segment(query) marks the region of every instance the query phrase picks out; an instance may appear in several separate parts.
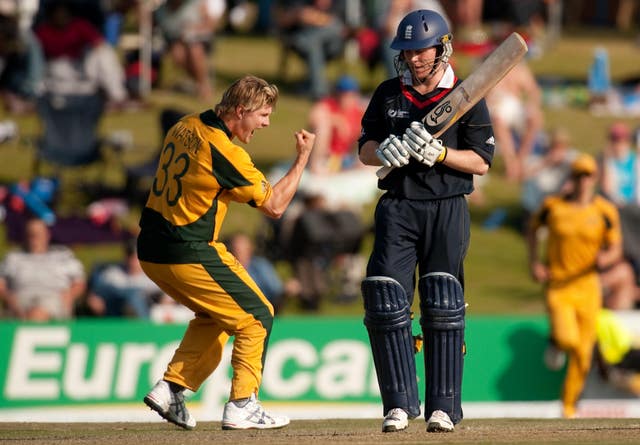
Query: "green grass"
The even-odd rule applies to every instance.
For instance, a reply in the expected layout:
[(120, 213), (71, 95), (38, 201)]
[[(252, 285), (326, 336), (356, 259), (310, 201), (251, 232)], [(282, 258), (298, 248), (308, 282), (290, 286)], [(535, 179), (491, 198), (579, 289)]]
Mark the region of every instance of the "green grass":
[[(472, 207), (472, 243), (466, 264), (466, 285), (470, 313), (539, 313), (543, 311), (541, 288), (532, 282), (528, 274), (524, 244), (517, 225), (520, 215), (518, 186), (504, 181), (501, 176), (502, 164), (498, 157), (486, 185), (487, 205), (482, 208)], [(276, 79), (280, 62), (279, 46), (272, 38), (261, 36), (224, 36), (218, 37), (212, 57), (214, 70), (216, 99), (231, 81), (244, 74), (253, 73), (279, 85), (281, 95), (269, 128), (258, 132), (248, 148), (259, 168), (267, 170), (276, 163), (290, 159), (294, 156), (294, 131), (306, 126), (306, 117), (311, 102), (292, 93), (294, 84), (305, 76), (304, 66), (296, 56), (289, 56), (285, 80)], [(619, 81), (638, 74), (637, 61), (638, 51), (633, 36), (607, 33), (597, 30), (568, 32), (540, 58), (530, 62), (534, 71), (538, 76), (567, 78), (583, 91), (594, 48), (599, 44), (609, 50), (613, 80)], [(158, 114), (163, 107), (176, 107), (195, 112), (213, 105), (173, 91), (171, 85), (179, 78), (179, 74), (168, 62), (162, 70), (161, 88), (153, 91), (148, 100), (148, 107), (141, 110), (106, 114), (99, 131), (104, 134), (117, 130), (126, 130), (133, 136), (134, 148), (117, 159), (112, 158), (112, 168), (104, 178), (115, 185), (121, 184), (122, 176), (119, 172), (118, 163), (133, 164), (152, 157), (161, 142)], [(593, 153), (599, 152), (605, 143), (606, 128), (616, 118), (592, 116), (584, 106), (545, 109), (546, 128), (563, 125), (571, 131), (577, 148)], [(7, 183), (30, 177), (34, 138), (39, 134), (39, 124), (34, 116), (10, 116), (19, 123), (22, 138), (18, 141), (0, 145), (0, 182)], [(247, 206), (233, 205), (223, 228), (223, 234), (240, 229), (252, 232), (258, 230), (262, 221), (259, 213)], [(383, 77), (382, 67), (369, 72), (359, 63), (333, 62), (326, 73), (333, 80), (344, 70), (358, 77), (366, 90), (370, 91)], [(73, 246), (88, 270), (94, 262), (118, 258), (119, 246)], [(500, 206), (508, 211), (507, 224), (494, 231), (486, 231), (481, 226), (484, 218)], [(322, 313), (352, 314), (361, 312), (361, 302), (345, 305), (335, 305), (329, 298), (322, 306)], [(456, 65), (461, 76), (466, 75), (472, 66), (471, 61), (458, 55)], [(124, 221), (125, 225), (136, 226), (139, 209), (132, 209), (132, 216)], [(71, 195), (67, 203), (70, 209), (79, 207), (75, 197)], [(284, 313), (296, 312), (295, 304), (289, 304)], [(10, 248), (0, 239), (0, 254)], [(372, 205), (364, 216), (371, 222)], [(635, 127), (636, 121), (627, 117), (625, 120)], [(9, 117), (0, 110), (0, 119)], [(363, 252), (368, 253), (369, 239)], [(72, 175), (88, 173), (83, 171)]]

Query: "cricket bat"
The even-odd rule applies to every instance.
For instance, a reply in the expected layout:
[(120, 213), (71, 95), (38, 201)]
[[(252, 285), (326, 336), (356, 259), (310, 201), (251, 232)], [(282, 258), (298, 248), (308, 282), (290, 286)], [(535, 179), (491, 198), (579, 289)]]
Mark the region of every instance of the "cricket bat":
[[(422, 121), (427, 129), (435, 138), (439, 138), (443, 133), (488, 93), (524, 56), (528, 50), (527, 44), (518, 33), (513, 32), (498, 46), (490, 54), (473, 72), (445, 97), (443, 101), (425, 116)], [(382, 167), (376, 173), (379, 179), (383, 179), (394, 167)]]

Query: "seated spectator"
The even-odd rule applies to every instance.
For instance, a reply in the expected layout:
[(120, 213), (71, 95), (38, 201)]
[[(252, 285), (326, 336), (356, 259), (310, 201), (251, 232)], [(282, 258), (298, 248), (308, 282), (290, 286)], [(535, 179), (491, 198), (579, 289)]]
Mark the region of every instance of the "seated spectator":
[(577, 150), (571, 146), (571, 136), (565, 128), (558, 127), (552, 130), (549, 135), (549, 143), (544, 153), (531, 155), (525, 165), (522, 172), (522, 203), (527, 219), (537, 210), (546, 196), (560, 192), (570, 174), (572, 163), (578, 154)]
[(610, 125), (608, 133), (608, 143), (602, 152), (602, 173), (600, 185), (603, 194), (619, 206), (629, 204), (640, 205), (638, 178), (640, 170), (637, 153), (638, 147), (634, 146), (631, 130), (626, 123), (620, 121)]
[[(302, 176), (299, 186), (300, 194), (315, 195), (321, 194), (324, 199), (323, 206), (336, 210), (342, 208), (359, 209), (371, 203), (378, 196), (377, 179), (374, 167), (366, 166), (359, 160), (357, 152), (357, 143), (361, 130), (361, 121), (366, 105), (357, 81), (353, 76), (342, 75), (335, 82), (331, 94), (315, 102), (309, 111), (308, 124), (310, 128), (316, 135), (316, 140), (307, 169)], [(284, 174), (289, 165), (284, 163), (274, 167), (269, 176), (274, 180)]]
[(347, 209), (329, 209), (322, 194), (307, 194), (304, 198), (304, 207), (295, 218), (290, 236), (286, 243), (290, 260), (296, 277), (300, 283), (300, 302), (304, 310), (314, 311), (318, 310), (322, 301), (332, 289), (331, 271), (336, 265), (340, 275), (340, 281), (337, 285), (337, 302), (351, 302), (358, 299), (360, 282), (364, 276), (364, 263), (359, 252), (365, 230), (357, 214)]
[(225, 9), (225, 2), (221, 0), (167, 0), (155, 11), (155, 22), (168, 46), (168, 51), (172, 61), (181, 69), (185, 71), (191, 80), (195, 82), (198, 97), (204, 101), (210, 101), (213, 96), (213, 90), (209, 74), (210, 62), (210, 56), (215, 32)]
[(0, 298), (4, 303), (10, 316), (23, 320), (38, 321), (63, 320), (72, 318), (75, 301), (85, 292), (86, 284), (83, 266), (70, 249), (64, 246), (55, 246), (50, 244), (50, 233), (47, 224), (40, 219), (32, 218), (26, 222), (24, 236), (24, 246), (22, 250), (9, 252), (0, 265)]
[(362, 165), (357, 158), (357, 143), (361, 130), (361, 121), (366, 104), (362, 100), (358, 83), (353, 77), (344, 75), (335, 82), (332, 94), (316, 102), (310, 110), (309, 121), (310, 128), (316, 135), (316, 140), (309, 164), (310, 171), (315, 174), (332, 173)]
[(307, 67), (307, 75), (310, 83), (305, 89), (312, 100), (317, 100), (329, 94), (329, 85), (327, 79), (326, 68), (327, 62), (338, 57), (342, 54), (347, 35), (347, 29), (344, 22), (344, 13), (338, 0), (277, 0), (275, 4), (274, 15), (276, 26), (285, 46), (290, 48), (302, 57)]
[(623, 229), (623, 236), (625, 260), (615, 267), (601, 273), (601, 278), (605, 293), (605, 306), (611, 309), (625, 310), (635, 308), (640, 301), (640, 290), (638, 283), (639, 252), (635, 245), (637, 241), (638, 207), (640, 200), (638, 193), (638, 175), (639, 169), (637, 152), (629, 126), (621, 120), (610, 125), (608, 132), (608, 143), (601, 154), (602, 174), (600, 180), (600, 187), (603, 194), (618, 206), (620, 212)]
[(129, 239), (124, 244), (125, 255), (124, 263), (103, 265), (94, 272), (90, 281), (89, 292), (87, 299), (87, 305), (94, 315), (113, 317), (149, 318), (150, 309), (154, 302), (159, 301), (163, 293), (154, 282), (149, 279), (141, 268), (137, 255), (135, 239)]
[(76, 14), (68, 0), (53, 0), (46, 8), (43, 20), (35, 25), (34, 31), (42, 47), (46, 61), (45, 80), (45, 89), (61, 95), (72, 94), (89, 94), (104, 93), (113, 105), (124, 105), (128, 98), (123, 67), (112, 46), (108, 44), (99, 30), (92, 23)]
[(487, 48), (490, 44), (489, 34), (484, 30), (483, 14), (484, 0), (456, 0), (454, 10), (456, 26), (456, 46), (461, 52), (476, 56), (479, 53), (486, 52)]
[(636, 280), (636, 284), (640, 284), (640, 206), (636, 205), (626, 205), (619, 208), (623, 237), (623, 245), (624, 255), (633, 268)]
[(245, 233), (238, 232), (229, 236), (225, 243), (228, 249), (246, 270), (274, 307), (274, 311), (278, 314), (284, 302), (285, 296), (293, 296), (299, 294), (299, 285), (296, 279), (287, 280), (284, 284), (272, 263), (266, 258), (255, 254), (255, 247), (251, 238)]
[(629, 260), (623, 257), (620, 261), (608, 268), (599, 271), (599, 275), (601, 283), (603, 289), (604, 307), (614, 310), (629, 310), (637, 308), (640, 301), (640, 288), (638, 285), (636, 273), (632, 264)]
[(628, 205), (619, 208), (623, 239), (623, 258), (611, 267), (600, 271), (600, 278), (603, 289), (604, 307), (615, 310), (630, 310), (640, 307), (640, 283), (639, 279), (640, 251), (639, 237), (640, 219), (640, 207)]
[(529, 66), (526, 61), (522, 61), (513, 68), (487, 95), (487, 103), (491, 116), (494, 131), (497, 153), (501, 154), (504, 164), (506, 177), (513, 181), (520, 181), (525, 161), (529, 156), (535, 153), (542, 133), (544, 118), (542, 111), (542, 92)]
[(18, 18), (14, 11), (0, 9), (0, 93), (6, 110), (12, 114), (20, 114), (33, 111), (35, 97), (41, 92), (44, 73), (44, 58), (39, 42), (30, 29), (20, 30)]

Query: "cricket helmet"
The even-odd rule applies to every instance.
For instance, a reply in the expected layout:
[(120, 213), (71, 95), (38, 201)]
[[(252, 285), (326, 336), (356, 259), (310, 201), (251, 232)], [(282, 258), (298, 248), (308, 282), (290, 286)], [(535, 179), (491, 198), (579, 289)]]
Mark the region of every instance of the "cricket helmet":
[(431, 10), (422, 9), (420, 10), (412, 11), (403, 18), (398, 25), (396, 35), (391, 43), (390, 47), (395, 50), (415, 50), (432, 47), (438, 47), (442, 63), (447, 62), (452, 53), (452, 47), (451, 43), (452, 37), (447, 23), (443, 17), (438, 13)]

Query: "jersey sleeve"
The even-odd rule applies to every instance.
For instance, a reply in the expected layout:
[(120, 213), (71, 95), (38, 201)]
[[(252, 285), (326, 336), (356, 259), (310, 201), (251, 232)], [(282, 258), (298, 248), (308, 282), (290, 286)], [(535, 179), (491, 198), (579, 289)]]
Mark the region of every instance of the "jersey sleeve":
[(387, 125), (382, 114), (384, 108), (382, 91), (380, 86), (374, 93), (364, 113), (362, 120), (362, 128), (360, 137), (358, 141), (358, 150), (368, 141), (372, 140), (377, 142), (381, 142), (389, 136), (387, 129)]
[(461, 148), (470, 149), (479, 155), (491, 166), (495, 149), (495, 142), (493, 129), (488, 108), (484, 99), (482, 99), (464, 115), (461, 120), (464, 130), (460, 146)]
[(543, 202), (540, 207), (533, 215), (531, 219), (531, 229), (536, 230), (543, 226), (547, 225), (547, 219), (549, 215), (550, 208), (554, 199), (553, 197), (547, 197)]
[(616, 207), (611, 203), (603, 200), (601, 206), (605, 221), (606, 227), (605, 238), (604, 240), (607, 245), (613, 245), (622, 243), (622, 232), (619, 213)]
[(214, 166), (221, 166), (219, 167), (214, 167), (214, 174), (221, 185), (228, 193), (231, 197), (231, 200), (241, 203), (246, 203), (254, 207), (260, 207), (268, 200), (272, 193), (272, 189), (271, 185), (262, 172), (256, 168), (248, 153), (239, 147), (237, 147), (237, 151), (231, 160), (227, 160), (227, 162), (214, 162)]

